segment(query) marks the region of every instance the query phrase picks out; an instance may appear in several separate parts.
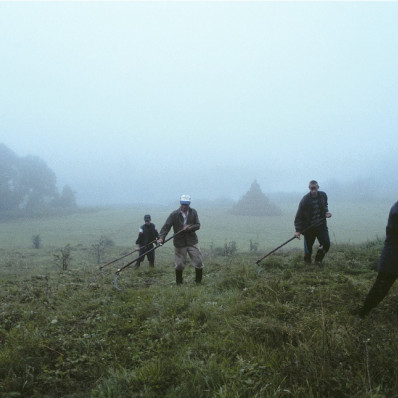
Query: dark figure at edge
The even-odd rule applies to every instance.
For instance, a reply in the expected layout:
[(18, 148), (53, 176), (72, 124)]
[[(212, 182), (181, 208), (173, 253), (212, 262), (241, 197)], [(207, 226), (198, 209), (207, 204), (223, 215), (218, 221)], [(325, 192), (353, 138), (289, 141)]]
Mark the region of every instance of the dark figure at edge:
[(378, 264), (378, 275), (373, 285), (367, 295), (363, 305), (359, 311), (359, 317), (363, 318), (368, 315), (370, 311), (382, 301), (398, 277), (398, 201), (390, 209), (386, 230), (386, 237), (383, 249), (380, 256)]

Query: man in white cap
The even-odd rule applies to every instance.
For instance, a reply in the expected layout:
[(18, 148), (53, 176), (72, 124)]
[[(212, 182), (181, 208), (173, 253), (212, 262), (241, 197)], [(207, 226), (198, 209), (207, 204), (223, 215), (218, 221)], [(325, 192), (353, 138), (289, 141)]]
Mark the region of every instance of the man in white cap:
[(178, 234), (173, 239), (175, 250), (175, 265), (176, 281), (177, 285), (182, 284), (183, 280), (182, 276), (186, 260), (188, 254), (191, 260), (191, 265), (195, 268), (196, 276), (195, 283), (201, 283), (202, 277), (202, 272), (203, 266), (202, 255), (198, 245), (198, 238), (195, 231), (200, 230), (200, 224), (197, 212), (196, 210), (190, 207), (191, 199), (190, 195), (181, 195), (180, 200), (180, 208), (172, 212), (167, 219), (159, 234), (158, 244), (162, 244), (171, 228), (173, 227), (174, 234)]

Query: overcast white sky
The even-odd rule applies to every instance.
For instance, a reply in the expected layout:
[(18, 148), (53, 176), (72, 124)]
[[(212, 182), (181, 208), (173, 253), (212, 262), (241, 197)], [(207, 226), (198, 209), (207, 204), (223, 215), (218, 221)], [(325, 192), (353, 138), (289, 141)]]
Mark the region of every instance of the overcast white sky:
[(56, 173), (59, 186), (67, 184), (74, 189), (81, 204), (127, 203), (144, 201), (166, 203), (185, 192), (194, 198), (241, 197), (256, 178), (264, 192), (289, 191), (305, 192), (309, 179), (328, 180), (349, 181), (365, 177), (371, 184), (386, 180), (397, 187), (398, 147), (398, 3), (390, 2), (0, 2), (0, 141), (20, 156), (37, 155)]

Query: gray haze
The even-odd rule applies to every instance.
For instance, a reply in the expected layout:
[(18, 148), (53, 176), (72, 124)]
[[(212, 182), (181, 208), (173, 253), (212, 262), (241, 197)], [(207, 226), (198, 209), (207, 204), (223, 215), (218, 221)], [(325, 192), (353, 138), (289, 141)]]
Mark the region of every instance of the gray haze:
[(194, 199), (239, 198), (256, 178), (264, 192), (306, 192), (309, 179), (318, 179), (322, 189), (359, 180), (397, 199), (398, 99), (398, 3), (350, 2), (49, 2), (4, 3), (0, 4), (0, 141), (20, 156), (37, 155), (56, 173), (59, 187), (68, 184), (76, 191), (78, 204), (167, 203), (188, 192)]

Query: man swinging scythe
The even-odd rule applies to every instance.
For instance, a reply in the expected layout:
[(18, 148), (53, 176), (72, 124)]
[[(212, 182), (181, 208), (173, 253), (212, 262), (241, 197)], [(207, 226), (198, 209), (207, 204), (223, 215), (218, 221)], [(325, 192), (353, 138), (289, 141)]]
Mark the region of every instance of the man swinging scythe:
[(173, 227), (174, 232), (179, 231), (184, 231), (174, 238), (175, 256), (175, 264), (176, 282), (178, 286), (184, 281), (182, 276), (186, 260), (188, 254), (190, 258), (192, 266), (195, 268), (196, 278), (196, 283), (201, 283), (202, 279), (202, 274), (203, 266), (202, 255), (198, 245), (198, 238), (195, 232), (200, 229), (200, 224), (197, 212), (196, 210), (190, 207), (191, 199), (190, 195), (182, 195), (180, 198), (180, 208), (172, 212), (167, 219), (159, 234), (160, 236), (158, 242), (162, 244), (170, 229)]

